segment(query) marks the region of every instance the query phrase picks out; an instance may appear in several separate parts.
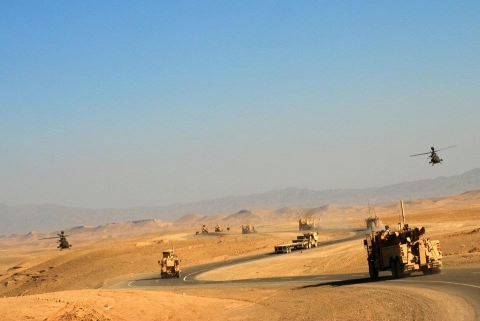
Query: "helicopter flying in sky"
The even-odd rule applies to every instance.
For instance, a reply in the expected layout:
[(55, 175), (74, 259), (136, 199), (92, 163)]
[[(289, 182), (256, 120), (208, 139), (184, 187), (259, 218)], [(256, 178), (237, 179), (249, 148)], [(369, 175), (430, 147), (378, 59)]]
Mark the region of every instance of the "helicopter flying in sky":
[(438, 163), (442, 164), (440, 163), (444, 160), (442, 159), (440, 159), (436, 152), (450, 148), (456, 147), (456, 145), (452, 146), (440, 149), (436, 151), (435, 151), (434, 147), (431, 147), (431, 151), (429, 152), (412, 155), (410, 155), (410, 157), (414, 156), (418, 156), (423, 155), (430, 154), (428, 157), (430, 158), (430, 162), (432, 165), (433, 166)]
[(61, 233), (58, 233), (57, 236), (44, 238), (41, 238), (41, 240), (44, 239), (53, 239), (58, 238), (57, 242), (58, 244), (57, 248), (58, 248), (61, 250), (65, 249), (69, 249), (73, 245), (69, 243), (66, 238), (69, 235), (65, 235), (63, 230)]

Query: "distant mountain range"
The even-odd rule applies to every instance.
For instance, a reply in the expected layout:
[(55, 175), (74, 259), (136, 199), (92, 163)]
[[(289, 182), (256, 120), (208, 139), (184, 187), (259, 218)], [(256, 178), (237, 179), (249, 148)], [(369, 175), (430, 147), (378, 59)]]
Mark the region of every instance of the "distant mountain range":
[(58, 230), (69, 227), (86, 225), (95, 226), (113, 222), (132, 221), (151, 219), (159, 219), (163, 221), (172, 221), (189, 214), (211, 215), (222, 214), (233, 214), (243, 209), (266, 208), (299, 207), (317, 207), (328, 204), (350, 205), (385, 202), (423, 198), (438, 197), (458, 194), (472, 190), (480, 189), (480, 167), (460, 175), (408, 182), (373, 188), (355, 189), (343, 189), (316, 191), (307, 189), (289, 188), (244, 196), (231, 196), (191, 203), (183, 203), (160, 207), (143, 207), (120, 209), (94, 209), (76, 208), (52, 204), (25, 205), (11, 206), (0, 204), (0, 235), (19, 233), (27, 233), (31, 231), (49, 231)]

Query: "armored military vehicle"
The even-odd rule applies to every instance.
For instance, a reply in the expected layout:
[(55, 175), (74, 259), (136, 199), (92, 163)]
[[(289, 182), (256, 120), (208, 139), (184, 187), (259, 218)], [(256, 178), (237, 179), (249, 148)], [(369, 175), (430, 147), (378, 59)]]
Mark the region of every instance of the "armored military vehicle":
[(161, 267), (161, 278), (168, 278), (175, 277), (180, 278), (181, 274), (180, 263), (181, 261), (174, 252), (173, 248), (172, 250), (169, 250), (163, 251), (163, 255), (162, 259), (158, 261), (158, 263)]
[(307, 230), (312, 230), (316, 227), (315, 224), (315, 219), (311, 219), (304, 217), (299, 220), (299, 229), (300, 231)]
[(255, 226), (253, 225), (242, 225), (242, 234), (245, 234), (256, 233)]
[(405, 222), (405, 215), (403, 205), (401, 201), (403, 223), (399, 223), (397, 231), (390, 231), (389, 227), (385, 225), (385, 230), (368, 233), (364, 241), (364, 245), (367, 251), (367, 256), (370, 278), (376, 279), (380, 271), (390, 270), (394, 278), (402, 278), (408, 276), (413, 272), (421, 271), (424, 274), (435, 274), (441, 272), (442, 264), (442, 252), (439, 240), (431, 240), (425, 237), (425, 227), (419, 228), (410, 228)]
[(379, 217), (377, 216), (373, 217), (370, 217), (365, 220), (366, 228), (366, 229), (371, 230), (374, 228), (380, 227), (379, 226)]

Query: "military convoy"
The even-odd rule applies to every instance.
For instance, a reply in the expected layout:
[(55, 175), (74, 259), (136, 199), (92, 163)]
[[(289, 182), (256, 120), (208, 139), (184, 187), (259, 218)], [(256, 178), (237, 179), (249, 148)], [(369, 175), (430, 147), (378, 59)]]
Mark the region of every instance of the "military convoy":
[(161, 267), (161, 272), (160, 274), (161, 278), (170, 278), (175, 277), (180, 278), (181, 274), (180, 263), (181, 261), (174, 252), (173, 248), (172, 250), (169, 250), (163, 251), (163, 255), (162, 259), (158, 261), (158, 263)]
[(313, 247), (317, 247), (318, 243), (318, 234), (315, 232), (308, 232), (301, 235), (297, 236), (297, 239), (293, 239), (291, 243), (286, 243), (274, 246), (275, 253), (289, 253), (294, 250), (301, 249), (309, 249)]
[[(423, 274), (434, 274), (441, 273), (442, 265), (442, 252), (440, 242), (425, 237), (425, 227), (419, 228), (411, 228), (405, 222), (405, 214), (402, 200), (400, 203), (403, 222), (399, 223), (397, 231), (390, 231), (389, 225), (383, 230), (376, 232), (372, 230), (365, 238), (364, 243), (367, 253), (367, 259), (370, 278), (377, 279), (380, 271), (391, 271), (393, 278), (403, 278), (414, 272), (423, 272)], [(318, 232), (310, 231), (297, 236), (292, 242), (274, 246), (275, 253), (289, 253), (295, 250), (314, 248), (318, 246)], [(180, 265), (180, 259), (175, 255), (173, 250), (163, 251), (163, 259), (157, 262), (161, 267), (161, 278), (175, 277), (179, 278), (181, 274)], [(300, 218), (299, 223), (299, 229), (312, 229), (316, 226), (314, 219)], [(242, 234), (256, 233), (255, 225), (242, 225)], [(376, 216), (365, 221), (371, 224), (370, 228), (377, 226), (380, 219)], [(214, 232), (220, 232), (224, 230), (217, 224)], [(208, 233), (207, 227), (203, 224), (202, 233)]]
[(387, 225), (384, 230), (367, 234), (364, 241), (364, 245), (367, 251), (367, 256), (370, 278), (376, 279), (380, 271), (390, 270), (394, 278), (402, 278), (408, 276), (413, 272), (421, 271), (424, 274), (436, 274), (441, 272), (442, 264), (442, 252), (439, 240), (431, 240), (424, 237), (425, 232), (425, 228), (410, 228), (405, 222), (405, 215), (402, 201), (401, 206), (403, 223), (399, 223), (398, 231), (391, 232)]

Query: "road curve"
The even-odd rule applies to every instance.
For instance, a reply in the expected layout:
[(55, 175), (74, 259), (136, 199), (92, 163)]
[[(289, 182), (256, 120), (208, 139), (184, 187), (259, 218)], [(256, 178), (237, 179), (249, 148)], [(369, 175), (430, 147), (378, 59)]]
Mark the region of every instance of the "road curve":
[[(267, 253), (254, 255), (206, 264), (182, 268), (182, 278), (160, 279), (159, 273), (138, 275), (135, 279), (121, 282), (112, 286), (113, 288), (142, 287), (149, 283), (155, 283), (156, 285), (167, 286), (175, 286), (195, 283), (200, 284), (208, 282), (205, 282), (196, 280), (196, 276), (206, 271), (209, 271), (223, 267), (259, 260), (280, 255), (288, 255), (286, 254), (277, 254), (273, 253)], [(365, 235), (365, 230), (352, 230), (352, 235), (345, 238), (322, 242), (318, 244), (318, 247), (307, 250), (309, 251), (316, 251), (326, 246), (337, 244), (357, 239), (362, 239)], [(223, 283), (221, 282), (217, 282), (211, 281), (210, 283)]]
[[(396, 285), (408, 287), (415, 287), (419, 286), (437, 291), (448, 292), (465, 299), (473, 306), (476, 312), (476, 319), (480, 321), (480, 267), (445, 267), (441, 274), (427, 275), (420, 273), (414, 273), (409, 277), (401, 279), (394, 279), (389, 271), (381, 272), (377, 280), (370, 280), (368, 272), (362, 273), (313, 275), (303, 276), (278, 277), (223, 281), (213, 281), (197, 280), (197, 276), (204, 272), (223, 267), (267, 258), (273, 255), (289, 255), (287, 254), (267, 254), (261, 254), (229, 260), (184, 268), (182, 278), (161, 279), (159, 273), (139, 275), (135, 278), (121, 282), (111, 287), (112, 288), (149, 289), (160, 289), (165, 290), (169, 287), (196, 286), (208, 285), (247, 284), (295, 284), (302, 288), (330, 286), (349, 286), (359, 284), (384, 285), (385, 281)], [(354, 235), (345, 239), (323, 242), (318, 248), (307, 250), (312, 251), (320, 250), (321, 247), (360, 238), (365, 235), (363, 231), (359, 231)]]

